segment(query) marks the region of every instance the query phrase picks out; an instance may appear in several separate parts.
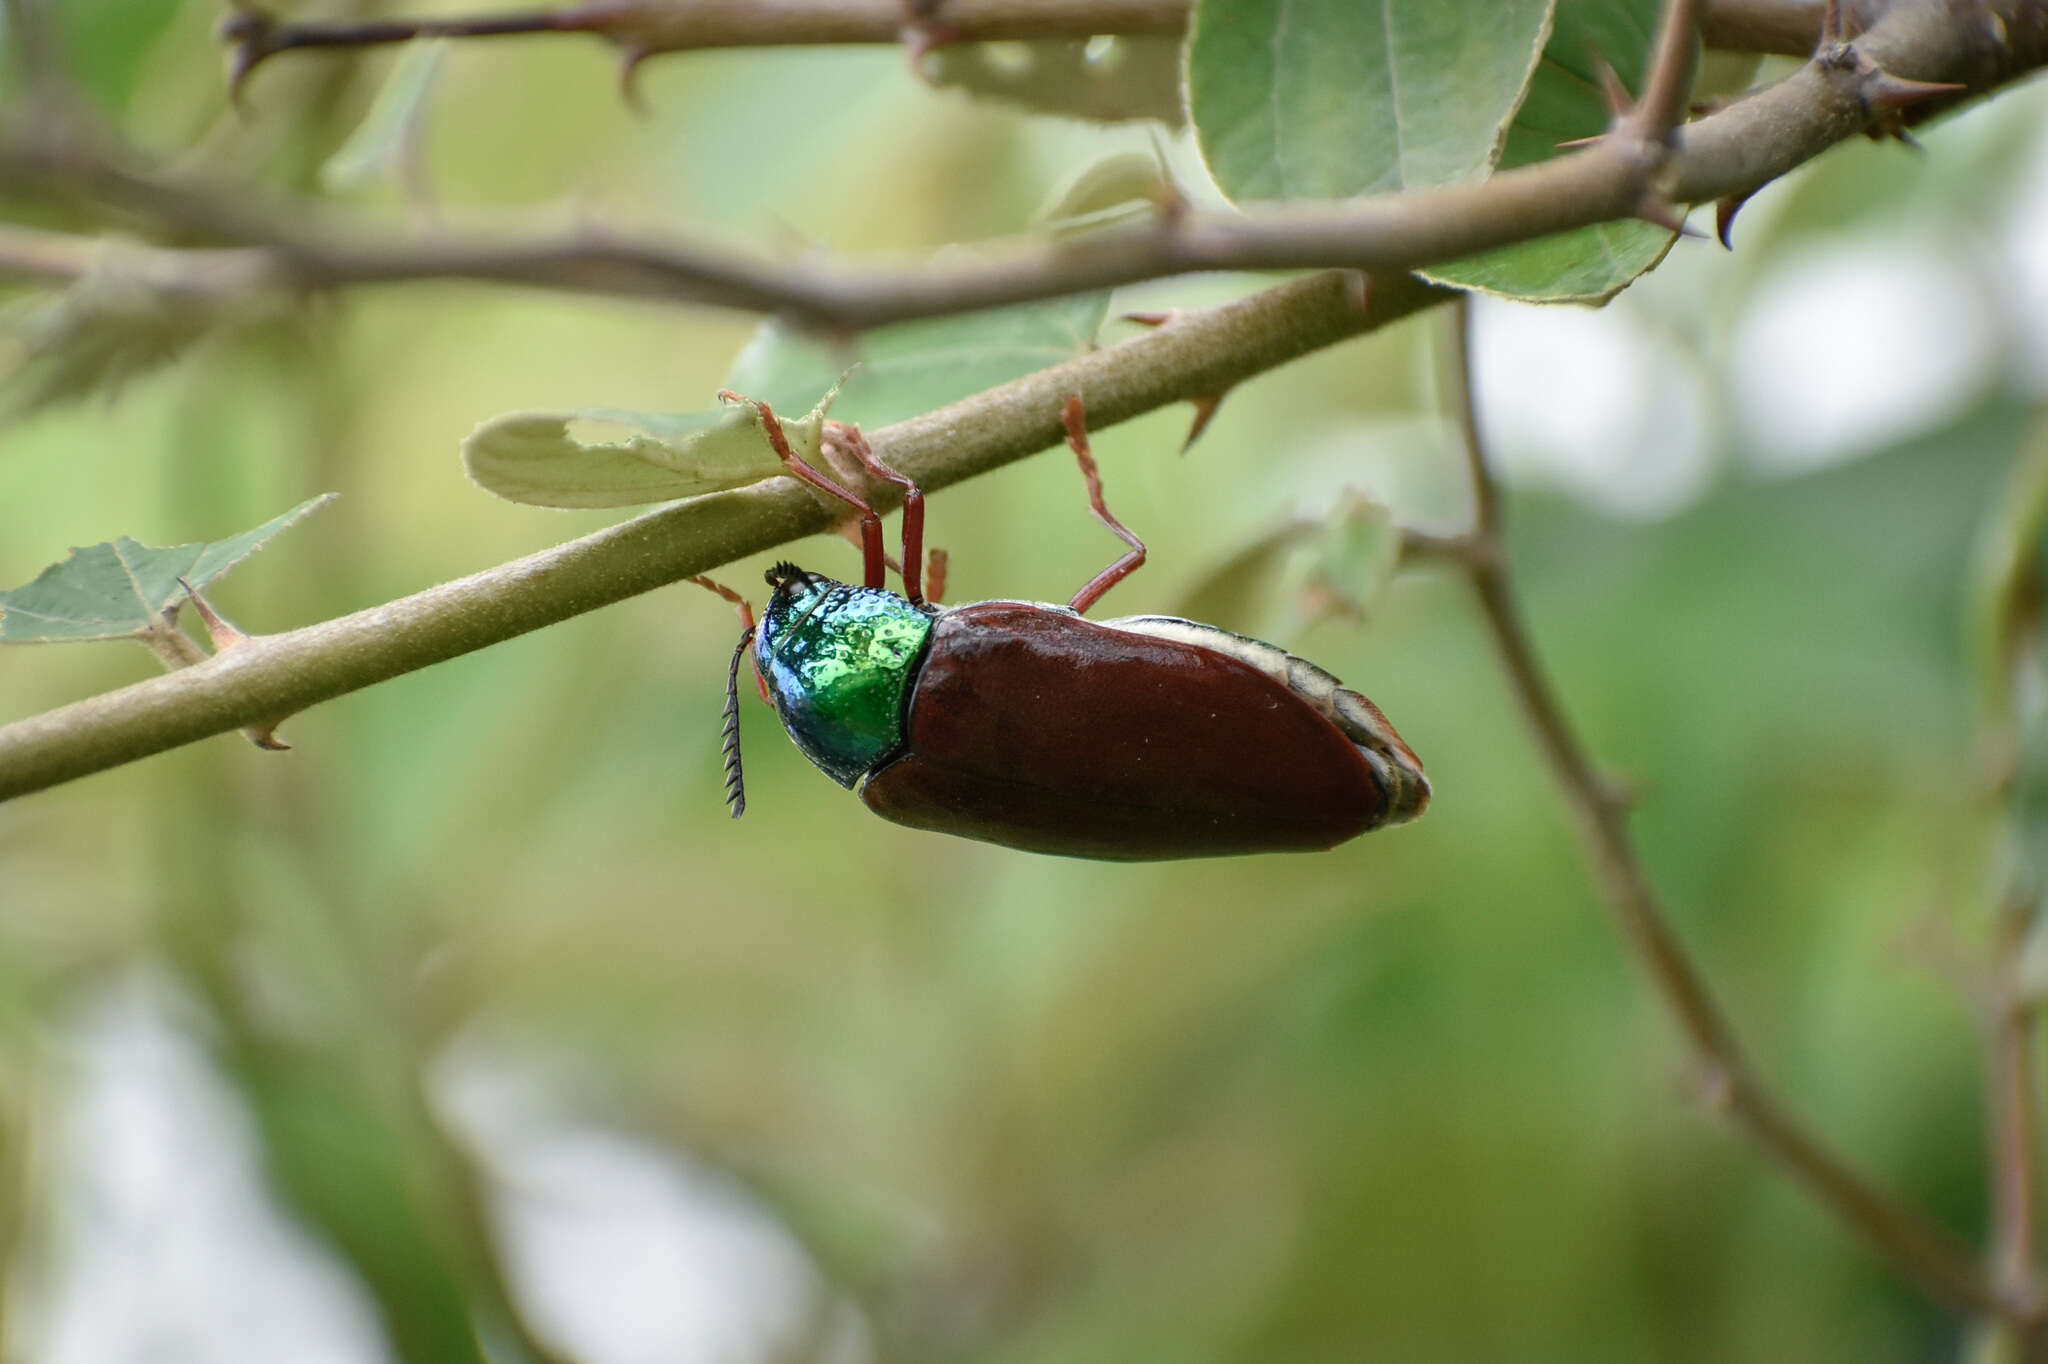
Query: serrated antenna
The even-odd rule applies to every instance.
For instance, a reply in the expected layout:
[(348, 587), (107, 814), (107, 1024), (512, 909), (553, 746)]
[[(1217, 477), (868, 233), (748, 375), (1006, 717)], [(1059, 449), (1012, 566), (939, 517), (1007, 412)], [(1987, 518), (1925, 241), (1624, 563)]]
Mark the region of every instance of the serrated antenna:
[(727, 695), (723, 715), (722, 747), (727, 801), (732, 818), (739, 819), (744, 813), (745, 801), (740, 742), (737, 678), (742, 661), (756, 631), (750, 625), (742, 634), (734, 652), (729, 669)]

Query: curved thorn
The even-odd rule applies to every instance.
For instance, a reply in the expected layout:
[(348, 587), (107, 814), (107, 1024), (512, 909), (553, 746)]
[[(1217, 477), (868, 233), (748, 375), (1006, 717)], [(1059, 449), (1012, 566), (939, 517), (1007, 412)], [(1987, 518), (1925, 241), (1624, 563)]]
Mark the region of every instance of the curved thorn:
[(1725, 249), (1732, 250), (1731, 231), (1736, 215), (1755, 193), (1756, 189), (1749, 189), (1725, 196), (1716, 202), (1716, 235)]
[(249, 5), (238, 5), (216, 27), (215, 36), (228, 47), (228, 94), (230, 102), (239, 110), (243, 107), (244, 88), (253, 70), (265, 59), (282, 49), (275, 44), (276, 19), (266, 11)]
[(1189, 431), (1180, 448), (1180, 453), (1185, 454), (1207, 429), (1219, 408), (1226, 394), (1217, 394), (1191, 399), (1191, 405), (1194, 409), (1194, 417)]
[(621, 100), (632, 113), (643, 118), (649, 116), (649, 108), (644, 98), (639, 84), (638, 75), (641, 66), (653, 53), (649, 48), (639, 45), (622, 47), (618, 80), (618, 87)]

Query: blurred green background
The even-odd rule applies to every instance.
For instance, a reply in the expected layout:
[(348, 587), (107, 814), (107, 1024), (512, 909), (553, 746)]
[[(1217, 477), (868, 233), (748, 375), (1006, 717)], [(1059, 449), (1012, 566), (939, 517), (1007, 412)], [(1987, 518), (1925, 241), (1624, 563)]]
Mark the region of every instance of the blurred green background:
[[(721, 807), (718, 714), (735, 625), (726, 606), (686, 585), (293, 716), (282, 756), (223, 737), (0, 808), (0, 1245), (9, 1257), (5, 1352), (20, 1359), (522, 1359), (509, 1311), (575, 1360), (1909, 1360), (1957, 1358), (1962, 1335), (1698, 1106), (1673, 1030), (1620, 948), (1459, 581), (1407, 570), (1356, 620), (1312, 618), (1288, 572), (1215, 623), (1275, 638), (1374, 697), (1426, 761), (1438, 795), (1426, 820), (1319, 855), (1128, 867), (1032, 857), (884, 825), (806, 764), (747, 701), (750, 816), (734, 824)], [(1512, 546), (1537, 641), (1591, 750), (1644, 794), (1636, 826), (1650, 871), (1772, 1081), (1862, 1168), (1982, 1243), (1980, 1042), (1930, 943), (1978, 934), (1991, 836), (1963, 623), (1978, 542), (2048, 377), (2048, 267), (2029, 245), (2048, 197), (2047, 91), (2036, 84), (1926, 133), (1929, 155), (1857, 143), (1758, 198), (1728, 253), (1692, 242), (1605, 312), (1480, 309), (1480, 402), (1512, 481)], [(705, 408), (752, 318), (433, 282), (350, 292), (203, 346), (121, 391), (0, 430), (0, 584), (24, 583), (73, 544), (219, 539), (327, 489), (344, 495), (212, 593), (245, 629), (279, 631), (372, 605), (606, 523), (494, 501), (464, 480), (456, 448), (477, 421), (517, 407)], [(601, 45), (571, 39), (462, 45), (446, 54), (421, 148), (431, 205), (380, 183), (344, 197), (367, 217), (461, 227), (536, 206), (610, 223), (844, 250), (911, 250), (1020, 230), (1086, 166), (1156, 134), (1057, 122), (921, 87), (896, 51), (832, 49), (668, 56), (641, 72), (647, 115), (622, 107)], [(1262, 531), (1361, 488), (1416, 524), (1454, 528), (1465, 496), (1434, 382), (1441, 314), (1317, 355), (1245, 386), (1184, 457), (1185, 409), (1098, 434), (1111, 504), (1153, 552), (1105, 609), (1172, 612)], [(256, 75), (242, 116), (225, 108), (212, 4), (102, 0), (64, 7), (79, 78), (128, 135), (170, 164), (307, 195), (374, 95), (391, 57), (283, 57)], [(952, 597), (1064, 597), (1115, 552), (1062, 454), (936, 496), (930, 533), (953, 553)], [(108, 645), (0, 651), (0, 721), (150, 675), (141, 649)], [(1111, 308), (1202, 305), (1262, 283), (1205, 279), (1126, 290)], [(750, 589), (773, 556), (850, 572), (856, 552), (828, 538), (722, 571)], [(1828, 306), (1876, 298), (1890, 331)], [(1826, 269), (1851, 274), (1816, 300), (1791, 292)]]

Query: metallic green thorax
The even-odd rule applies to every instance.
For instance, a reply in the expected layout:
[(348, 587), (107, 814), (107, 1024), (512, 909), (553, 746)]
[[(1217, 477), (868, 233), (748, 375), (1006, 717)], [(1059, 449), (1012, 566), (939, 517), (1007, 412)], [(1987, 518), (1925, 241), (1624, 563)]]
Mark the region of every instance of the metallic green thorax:
[(933, 625), (929, 613), (886, 590), (855, 587), (780, 564), (769, 576), (775, 590), (760, 623), (754, 646), (760, 670), (782, 722), (795, 743), (820, 769), (848, 788), (902, 745), (907, 696)]

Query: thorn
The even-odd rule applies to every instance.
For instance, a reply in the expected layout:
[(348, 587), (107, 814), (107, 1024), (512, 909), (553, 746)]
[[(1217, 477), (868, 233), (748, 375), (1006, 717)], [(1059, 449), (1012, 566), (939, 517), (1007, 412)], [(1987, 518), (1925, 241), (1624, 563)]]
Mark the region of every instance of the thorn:
[(1618, 122), (1634, 112), (1635, 101), (1618, 74), (1609, 62), (1597, 51), (1590, 55), (1597, 79), (1608, 107), (1611, 119)]
[(1189, 431), (1181, 447), (1180, 453), (1185, 455), (1206, 430), (1229, 391), (1191, 399), (1195, 414)]
[(214, 609), (185, 578), (181, 577), (177, 581), (185, 590), (190, 601), (201, 616), (216, 654), (224, 653), (248, 643), (250, 636), (218, 614)]
[(1737, 213), (1756, 192), (1754, 188), (1725, 196), (1716, 202), (1716, 234), (1724, 248), (1732, 251), (1730, 232)]
[(1595, 145), (1605, 140), (1607, 133), (1600, 133), (1595, 135), (1561, 141), (1555, 144), (1557, 150), (1575, 150)]
[(1704, 234), (1686, 224), (1684, 214), (1673, 204), (1654, 193), (1648, 193), (1638, 202), (1635, 216), (1643, 221), (1685, 237), (1701, 238)]
[(1820, 45), (1824, 47), (1848, 41), (1848, 17), (1840, 0), (1824, 0), (1820, 31)]
[(262, 9), (247, 5), (237, 5), (216, 27), (216, 37), (228, 46), (228, 92), (230, 101), (239, 111), (244, 108), (243, 93), (249, 76), (262, 61), (279, 49), (272, 45), (276, 24), (275, 18)]
[(1929, 99), (1967, 89), (1967, 85), (1950, 82), (1929, 82), (1895, 76), (1872, 64), (1870, 73), (1865, 76), (1859, 92), (1866, 107), (1884, 110), (1898, 110)]
[[(181, 577), (177, 580), (204, 623), (216, 658), (250, 642), (252, 637), (221, 616), (187, 579)], [(293, 746), (277, 736), (276, 729), (281, 720), (243, 726), (241, 732), (256, 747), (269, 751), (289, 751)], [(178, 604), (172, 603), (164, 609), (163, 615), (167, 623), (174, 623)]]
[[(1191, 427), (1180, 448), (1180, 453), (1185, 454), (1207, 429), (1228, 392), (1228, 388), (1214, 394), (1196, 397), (1189, 400), (1194, 409), (1194, 416)], [(1182, 310), (1169, 309), (1158, 311), (1123, 313), (1123, 320), (1153, 328), (1167, 326), (1183, 315)]]
[(622, 47), (617, 81), (621, 100), (634, 115), (645, 118), (651, 113), (639, 86), (638, 75), (641, 65), (654, 53), (650, 48), (637, 44)]
[(899, 33), (913, 77), (929, 84), (930, 80), (924, 69), (925, 58), (938, 49), (962, 41), (964, 35), (953, 25), (931, 17), (942, 7), (942, 0), (907, 0), (903, 6), (904, 16)]

